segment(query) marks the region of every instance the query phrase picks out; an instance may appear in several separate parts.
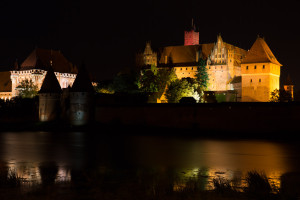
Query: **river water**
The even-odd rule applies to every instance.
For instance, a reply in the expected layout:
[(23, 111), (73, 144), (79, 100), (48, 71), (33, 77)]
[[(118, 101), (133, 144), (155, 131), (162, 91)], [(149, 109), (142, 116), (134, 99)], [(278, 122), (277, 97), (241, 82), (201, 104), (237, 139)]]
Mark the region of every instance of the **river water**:
[(221, 140), (151, 136), (147, 135), (141, 136), (134, 135), (128, 136), (120, 130), (120, 134), (107, 134), (74, 132), (70, 133), (32, 132), (10, 132), (0, 133), (0, 168), (6, 167), (15, 172), (27, 182), (33, 182), (38, 184), (42, 182), (42, 166), (55, 167), (55, 182), (68, 182), (75, 178), (76, 174), (71, 171), (82, 171), (87, 170), (91, 172), (96, 171), (95, 176), (104, 176), (108, 174), (118, 174), (116, 181), (124, 181), (123, 175), (128, 178), (128, 174), (141, 174), (138, 176), (149, 176), (149, 173), (140, 173), (146, 171), (161, 177), (166, 177), (170, 181), (174, 181), (174, 190), (184, 188), (187, 182), (192, 178), (201, 178), (203, 189), (213, 189), (212, 179), (220, 177), (232, 181), (239, 187), (243, 186), (246, 173), (253, 170), (265, 173), (274, 187), (280, 187), (281, 176), (287, 173), (300, 171), (300, 149), (299, 142), (295, 141), (291, 142), (258, 140)]

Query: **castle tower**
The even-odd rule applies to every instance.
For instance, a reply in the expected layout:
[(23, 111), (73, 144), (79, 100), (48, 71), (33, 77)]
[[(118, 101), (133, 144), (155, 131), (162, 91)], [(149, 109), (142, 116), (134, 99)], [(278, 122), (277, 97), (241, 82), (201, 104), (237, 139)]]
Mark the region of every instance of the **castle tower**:
[(49, 68), (39, 92), (39, 120), (43, 122), (58, 120), (60, 113), (60, 104), (61, 88), (59, 83), (55, 75), (52, 67), (49, 67)]
[(267, 44), (263, 38), (258, 37), (255, 42), (251, 48), (247, 53), (241, 64), (242, 82), (242, 102), (267, 102), (270, 100), (270, 96), (271, 92), (280, 87), (280, 67), (282, 66), (277, 60)]
[(79, 70), (78, 74), (71, 89), (70, 96), (70, 121), (71, 125), (74, 125), (79, 126), (88, 124), (89, 122), (93, 120), (94, 113), (93, 110), (94, 109), (93, 105), (93, 100), (94, 90), (87, 71), (84, 65), (82, 65)]
[(288, 75), (287, 79), (284, 85), (284, 90), (291, 95), (292, 102), (294, 99), (294, 85), (289, 75)]
[(185, 46), (190, 45), (198, 45), (199, 43), (199, 32), (196, 32), (195, 24), (193, 23), (193, 19), (192, 22), (192, 26), (190, 31), (185, 31), (184, 36), (184, 44)]
[(146, 46), (143, 54), (144, 59), (144, 63), (142, 64), (149, 65), (153, 65), (157, 66), (157, 53), (153, 52), (152, 47), (151, 49), (151, 44), (150, 42), (146, 42)]

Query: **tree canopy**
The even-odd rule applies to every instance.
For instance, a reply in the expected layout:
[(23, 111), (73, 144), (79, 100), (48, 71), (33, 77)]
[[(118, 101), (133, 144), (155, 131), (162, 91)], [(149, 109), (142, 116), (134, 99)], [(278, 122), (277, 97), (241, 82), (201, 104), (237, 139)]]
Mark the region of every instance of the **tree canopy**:
[(176, 80), (171, 82), (168, 87), (165, 95), (168, 100), (169, 103), (179, 103), (180, 99), (183, 97), (194, 97), (194, 99), (198, 102), (200, 98), (200, 97), (196, 89), (194, 80), (192, 79), (176, 79)]
[(19, 96), (22, 98), (34, 98), (38, 93), (38, 86), (33, 83), (31, 79), (30, 80), (26, 79), (24, 80), (22, 80), (18, 86), (16, 88), (19, 92)]

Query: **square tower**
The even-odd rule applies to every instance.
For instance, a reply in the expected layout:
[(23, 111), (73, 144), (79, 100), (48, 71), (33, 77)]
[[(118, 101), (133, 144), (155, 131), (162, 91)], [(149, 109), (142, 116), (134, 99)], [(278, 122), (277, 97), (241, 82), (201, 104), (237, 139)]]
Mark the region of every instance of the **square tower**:
[(241, 64), (242, 82), (242, 102), (269, 102), (270, 98), (271, 92), (280, 87), (280, 67), (282, 66), (277, 60), (263, 38), (258, 37), (257, 39), (251, 48), (247, 53), (245, 59), (243, 59)]

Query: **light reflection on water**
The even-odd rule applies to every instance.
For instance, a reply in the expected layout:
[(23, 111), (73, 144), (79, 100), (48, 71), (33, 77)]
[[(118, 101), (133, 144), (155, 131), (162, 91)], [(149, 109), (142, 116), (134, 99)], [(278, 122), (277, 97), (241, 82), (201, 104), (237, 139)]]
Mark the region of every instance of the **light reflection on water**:
[(55, 175), (55, 182), (66, 182), (71, 181), (71, 170), (84, 170), (87, 166), (89, 170), (100, 170), (104, 174), (107, 169), (120, 170), (131, 168), (136, 170), (145, 169), (155, 169), (164, 174), (174, 176), (174, 190), (179, 190), (185, 187), (185, 186), (191, 178), (202, 179), (203, 189), (213, 189), (212, 179), (219, 177), (232, 181), (236, 187), (245, 187), (245, 176), (248, 171), (255, 170), (265, 172), (271, 182), (276, 187), (280, 187), (280, 176), (288, 172), (298, 171), (299, 167), (299, 148), (297, 143), (285, 143), (262, 141), (252, 141), (240, 140), (232, 141), (168, 138), (144, 136), (113, 136), (109, 137), (95, 134), (73, 133), (24, 132), (22, 133), (0, 133), (0, 166), (2, 162), (10, 169), (14, 171), (21, 177), (30, 182), (42, 183), (42, 179), (41, 166), (50, 164), (54, 169)]

